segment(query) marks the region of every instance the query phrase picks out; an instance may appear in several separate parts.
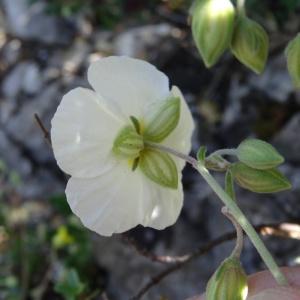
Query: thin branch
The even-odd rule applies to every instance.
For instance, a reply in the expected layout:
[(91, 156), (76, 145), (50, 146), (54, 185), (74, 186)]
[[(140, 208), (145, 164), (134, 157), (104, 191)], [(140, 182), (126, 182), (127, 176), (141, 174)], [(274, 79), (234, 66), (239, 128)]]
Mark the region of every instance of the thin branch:
[(35, 119), (37, 124), (43, 133), (44, 135), (44, 139), (46, 140), (50, 147), (51, 146), (52, 146), (50, 134), (49, 132), (44, 125), (41, 119), (37, 113), (35, 113), (34, 116)]
[[(227, 233), (203, 246), (200, 247), (193, 252), (189, 254), (182, 256), (176, 258), (178, 259), (173, 259), (173, 264), (150, 279), (148, 283), (141, 288), (130, 300), (138, 300), (142, 298), (150, 289), (159, 283), (169, 275), (179, 270), (192, 261), (204, 255), (217, 246), (228, 241), (233, 240), (236, 236), (236, 231)], [(264, 224), (258, 225), (254, 227), (257, 231), (263, 235), (268, 235), (300, 240), (300, 224), (284, 223), (278, 224)]]

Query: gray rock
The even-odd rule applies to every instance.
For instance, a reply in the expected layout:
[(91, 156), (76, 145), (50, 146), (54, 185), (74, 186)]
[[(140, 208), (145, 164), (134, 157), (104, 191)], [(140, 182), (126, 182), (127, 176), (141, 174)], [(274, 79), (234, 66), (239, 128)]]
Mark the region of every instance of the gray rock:
[(163, 39), (170, 36), (172, 31), (173, 27), (168, 24), (158, 24), (156, 25), (149, 25), (141, 27), (131, 29), (117, 36), (114, 42), (115, 53), (118, 55), (123, 55), (135, 57), (145, 57), (145, 53), (149, 47), (158, 47)]
[(21, 44), (20, 40), (14, 39), (5, 44), (5, 45), (2, 50), (3, 59), (3, 63), (4, 63), (8, 66), (15, 64), (18, 60), (21, 55)]
[(249, 82), (251, 86), (267, 94), (271, 98), (281, 103), (285, 102), (294, 90), (292, 82), (289, 76), (284, 55), (280, 55), (275, 58), (268, 63), (266, 69), (263, 74), (259, 76), (253, 74)]
[(6, 25), (7, 29), (11, 34), (23, 39), (31, 39), (50, 44), (59, 44), (68, 45), (74, 33), (73, 30), (67, 22), (58, 17), (45, 14), (45, 3), (40, 1), (34, 4), (30, 5), (28, 0), (3, 0), (2, 4), (4, 8), (6, 19)]
[(300, 154), (299, 156), (300, 150), (300, 113), (297, 113), (285, 126), (276, 136), (273, 141), (275, 146), (283, 155), (289, 161), (299, 163), (300, 161)]
[(16, 65), (6, 77), (4, 80), (2, 87), (2, 91), (7, 98), (14, 98), (22, 91), (29, 94), (34, 94), (38, 92), (41, 88), (43, 83), (42, 82), (42, 78), (39, 67), (36, 63), (32, 62), (23, 62), (17, 65)]
[(15, 98), (21, 90), (24, 77), (23, 78), (26, 68), (27, 64), (25, 63), (20, 63), (11, 70), (7, 75), (4, 80), (2, 84), (2, 91), (5, 97), (10, 98)]
[(42, 75), (40, 70), (37, 64), (33, 63), (29, 63), (26, 68), (24, 74), (24, 76), (22, 86), (25, 93), (32, 94), (32, 95), (37, 93), (41, 88), (43, 84), (42, 79)]
[[(40, 117), (48, 121), (49, 116), (50, 114), (52, 118), (52, 110), (56, 109), (56, 107), (61, 98), (61, 94), (58, 90), (58, 87), (56, 83), (51, 84), (42, 93), (32, 100), (28, 102), (20, 108), (18, 113), (6, 123), (6, 129), (9, 134), (16, 140), (20, 143), (24, 145), (31, 150), (32, 154), (37, 161), (42, 162), (49, 161), (47, 160), (52, 159), (52, 154), (49, 150), (45, 142), (41, 133), (34, 120), (34, 113), (38, 113)], [(49, 126), (49, 123), (47, 122), (46, 126)]]

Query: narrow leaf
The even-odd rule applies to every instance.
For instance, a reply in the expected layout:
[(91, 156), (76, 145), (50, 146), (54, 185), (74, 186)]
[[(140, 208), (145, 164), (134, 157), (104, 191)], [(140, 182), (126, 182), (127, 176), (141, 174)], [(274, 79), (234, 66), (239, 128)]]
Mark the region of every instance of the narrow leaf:
[(130, 116), (130, 118), (135, 128), (137, 133), (140, 134), (141, 132), (140, 124), (138, 120), (138, 119), (133, 116)]
[(205, 146), (201, 146), (198, 151), (197, 153), (197, 157), (198, 161), (200, 161), (204, 162), (206, 157), (207, 148)]
[(235, 201), (236, 201), (236, 199), (234, 187), (234, 178), (230, 170), (227, 170), (225, 178), (225, 190), (228, 195)]

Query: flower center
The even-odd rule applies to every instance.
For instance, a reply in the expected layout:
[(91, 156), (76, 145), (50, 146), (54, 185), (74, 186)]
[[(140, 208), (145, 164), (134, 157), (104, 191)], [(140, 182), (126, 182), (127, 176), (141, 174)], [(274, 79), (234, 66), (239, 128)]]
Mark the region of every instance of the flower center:
[(144, 148), (144, 143), (143, 138), (137, 131), (136, 126), (134, 127), (129, 125), (125, 127), (119, 132), (119, 133), (114, 142), (113, 148), (113, 152), (119, 157), (125, 159), (134, 160), (139, 157), (140, 153)]

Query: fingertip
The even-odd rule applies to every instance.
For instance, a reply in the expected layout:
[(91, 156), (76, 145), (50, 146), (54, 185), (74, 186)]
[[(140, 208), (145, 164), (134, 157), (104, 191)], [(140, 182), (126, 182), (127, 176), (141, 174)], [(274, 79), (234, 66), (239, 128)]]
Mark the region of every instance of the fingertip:
[[(278, 286), (274, 278), (269, 271), (263, 271), (250, 276), (249, 276), (248, 280), (249, 290), (249, 296), (259, 293), (264, 290), (266, 289), (277, 288)], [(298, 266), (296, 267), (287, 267), (281, 268), (281, 269), (286, 276), (288, 280), (290, 285), (295, 287), (300, 286), (300, 267)], [(300, 299), (299, 297), (298, 300)]]
[(279, 288), (274, 288), (265, 290), (255, 295), (251, 296), (248, 300), (271, 300), (269, 299), (276, 300), (299, 300), (300, 298), (300, 290), (295, 288), (289, 287), (277, 287)]

